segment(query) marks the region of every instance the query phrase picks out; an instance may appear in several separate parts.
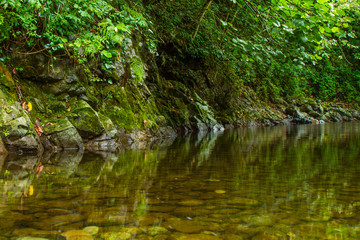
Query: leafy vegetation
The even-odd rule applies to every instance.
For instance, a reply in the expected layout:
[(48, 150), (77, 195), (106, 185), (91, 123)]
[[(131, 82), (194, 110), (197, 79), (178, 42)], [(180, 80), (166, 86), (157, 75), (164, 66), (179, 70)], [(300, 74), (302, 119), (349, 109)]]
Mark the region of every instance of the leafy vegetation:
[[(128, 42), (126, 39), (141, 35), (142, 39), (150, 52), (158, 56), (163, 52), (171, 52), (174, 57), (171, 61), (179, 61), (191, 68), (211, 69), (214, 80), (220, 76), (230, 80), (234, 89), (238, 86), (247, 86), (268, 101), (277, 102), (279, 98), (302, 98), (309, 95), (322, 100), (333, 100), (359, 101), (360, 80), (359, 59), (360, 6), (356, 0), (283, 0), (279, 1), (249, 0), (229, 0), (225, 1), (205, 0), (190, 1), (186, 0), (171, 1), (143, 0), (130, 1), (122, 0), (101, 0), (97, 1), (65, 0), (48, 1), (44, 0), (1, 0), (0, 5), (0, 28), (1, 60), (5, 61), (10, 52), (19, 52), (23, 54), (42, 53), (54, 59), (63, 56), (67, 56), (86, 66), (92, 66), (92, 74), (99, 75), (90, 79), (105, 81), (111, 84), (114, 82), (104, 74), (98, 74), (99, 70), (103, 73), (110, 73), (115, 67), (116, 62), (121, 62)], [(134, 58), (129, 61), (139, 83), (143, 80), (144, 69), (140, 59)]]
[(359, 86), (359, 71), (357, 67), (359, 63), (359, 36), (359, 4), (355, 1), (330, 1), (324, 0), (318, 1), (308, 0), (274, 1), (242, 0), (220, 1), (193, 1), (181, 0), (179, 1), (153, 1), (146, 7), (153, 18), (157, 19), (157, 33), (163, 45), (168, 46), (174, 44), (184, 59), (199, 61), (205, 65), (217, 68), (220, 73), (230, 75), (230, 78), (251, 87), (269, 100), (275, 100), (279, 97), (300, 97), (308, 95), (325, 100), (344, 100), (355, 101), (359, 100), (358, 94)]
[(126, 43), (125, 39), (130, 38), (132, 34), (136, 32), (145, 35), (151, 35), (148, 25), (148, 21), (139, 13), (133, 10), (123, 1), (108, 1), (104, 0), (98, 1), (90, 1), (72, 0), (68, 1), (60, 0), (53, 1), (37, 0), (24, 1), (22, 0), (5, 0), (0, 2), (0, 41), (4, 55), (9, 54), (15, 44), (20, 44), (28, 51), (21, 54), (32, 54), (40, 52), (54, 59), (60, 56), (66, 55), (76, 60), (81, 64), (88, 64), (92, 62), (102, 63), (101, 68), (106, 71), (114, 68), (113, 64), (121, 59), (122, 56), (119, 50), (125, 47)]

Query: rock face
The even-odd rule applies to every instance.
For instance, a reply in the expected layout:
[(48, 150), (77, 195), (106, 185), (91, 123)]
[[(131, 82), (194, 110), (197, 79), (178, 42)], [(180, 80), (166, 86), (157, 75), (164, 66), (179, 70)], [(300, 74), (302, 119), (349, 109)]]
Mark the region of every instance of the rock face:
[(63, 118), (65, 119), (61, 119), (53, 124), (44, 128), (44, 133), (48, 138), (51, 144), (63, 150), (68, 149), (77, 149), (82, 150), (83, 148), (83, 142), (81, 137), (74, 126), (71, 123), (67, 118)]
[(86, 102), (84, 100), (80, 100), (75, 106), (74, 110), (72, 112), (74, 115), (69, 119), (75, 127), (79, 133), (82, 138), (87, 139), (93, 139), (93, 138), (101, 135), (105, 130), (105, 128), (99, 117), (98, 113)]
[(51, 60), (46, 56), (41, 54), (23, 55), (13, 54), (11, 57), (13, 62), (18, 64), (15, 65), (20, 65), (23, 70), (19, 73), (22, 79), (26, 79), (37, 82), (45, 92), (56, 95), (60, 95), (62, 93), (66, 93), (74, 96), (83, 94), (85, 93), (85, 89), (82, 85), (79, 80), (79, 72), (76, 68), (74, 62), (66, 58), (60, 58), (56, 60)]
[(5, 147), (3, 142), (1, 138), (0, 139), (0, 155), (6, 155), (8, 152)]
[(34, 129), (34, 128), (27, 112), (21, 108), (21, 106), (16, 102), (11, 104), (10, 102), (15, 101), (12, 97), (5, 93), (0, 89), (1, 110), (0, 119), (0, 125), (1, 133), (3, 137), (3, 141), (7, 150), (12, 151), (43, 151), (41, 143), (40, 145), (40, 140)]

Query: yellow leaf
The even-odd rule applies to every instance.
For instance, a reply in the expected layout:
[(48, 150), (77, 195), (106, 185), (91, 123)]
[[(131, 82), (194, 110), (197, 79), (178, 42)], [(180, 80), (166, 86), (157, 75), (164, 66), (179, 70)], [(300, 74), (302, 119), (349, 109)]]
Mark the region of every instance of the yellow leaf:
[(31, 102), (28, 102), (27, 107), (28, 105), (28, 111), (31, 111), (32, 110), (32, 106)]
[(34, 192), (33, 185), (30, 185), (29, 192), (29, 196), (32, 196)]
[(223, 194), (227, 192), (224, 190), (215, 190), (215, 193), (219, 194)]

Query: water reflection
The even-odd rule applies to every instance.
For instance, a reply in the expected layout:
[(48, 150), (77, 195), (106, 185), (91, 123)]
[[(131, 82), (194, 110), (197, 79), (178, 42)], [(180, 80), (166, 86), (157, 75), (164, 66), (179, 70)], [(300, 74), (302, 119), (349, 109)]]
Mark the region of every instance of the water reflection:
[[(2, 163), (0, 194), (0, 239), (34, 236), (52, 239), (126, 239), (297, 239), (356, 239), (360, 237), (359, 222), (360, 192), (359, 183), (360, 123), (347, 123), (307, 126), (288, 126), (269, 128), (239, 129), (223, 133), (193, 135), (178, 139), (169, 147), (153, 146), (142, 151), (128, 150), (118, 153), (60, 153), (40, 158), (36, 156), (9, 156)], [(44, 167), (40, 174), (35, 172), (41, 162)]]

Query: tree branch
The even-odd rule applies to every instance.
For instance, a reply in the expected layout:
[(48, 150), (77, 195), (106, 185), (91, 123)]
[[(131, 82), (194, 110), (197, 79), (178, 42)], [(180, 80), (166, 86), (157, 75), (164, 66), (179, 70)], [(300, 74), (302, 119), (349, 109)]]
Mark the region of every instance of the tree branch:
[(199, 22), (194, 33), (192, 37), (192, 43), (195, 38), (198, 32), (201, 22), (202, 21), (204, 17), (206, 12), (210, 6), (212, 4), (213, 0), (210, 0), (205, 6), (203, 10), (202, 14), (199, 20)]

